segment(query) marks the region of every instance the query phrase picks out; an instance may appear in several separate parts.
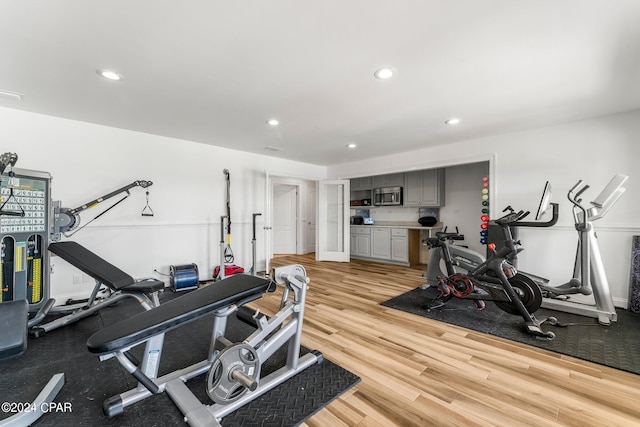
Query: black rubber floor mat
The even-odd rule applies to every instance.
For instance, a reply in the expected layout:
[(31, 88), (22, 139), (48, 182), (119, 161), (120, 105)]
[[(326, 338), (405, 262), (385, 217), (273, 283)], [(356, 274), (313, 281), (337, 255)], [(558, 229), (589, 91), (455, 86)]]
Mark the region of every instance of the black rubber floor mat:
[(487, 302), (484, 310), (478, 312), (471, 300), (451, 299), (443, 307), (427, 309), (439, 292), (434, 288), (425, 289), (417, 288), (409, 292), (382, 303), (382, 305), (436, 320), (508, 339), (634, 373), (640, 374), (640, 315), (618, 309), (618, 321), (608, 326), (599, 325), (597, 319), (546, 309), (540, 309), (534, 314), (539, 320), (552, 316), (557, 318), (560, 324), (566, 324), (570, 326), (553, 326), (547, 323), (542, 324), (543, 331), (552, 331), (557, 335), (553, 341), (541, 340), (525, 332), (523, 320), (520, 316), (511, 315), (501, 310), (491, 302)]
[[(71, 411), (47, 413), (33, 425), (42, 426), (154, 426), (185, 425), (182, 414), (165, 393), (150, 397), (125, 409), (123, 414), (107, 419), (102, 412), (102, 402), (109, 397), (131, 389), (137, 385), (132, 376), (125, 371), (114, 358), (102, 362), (88, 351), (85, 343), (91, 335), (106, 325), (140, 311), (140, 306), (132, 301), (122, 301), (95, 315), (49, 333), (43, 337), (29, 340), (26, 353), (20, 357), (0, 362), (0, 402), (32, 402), (54, 373), (65, 372), (65, 384), (55, 400), (60, 403), (70, 403)], [(324, 358), (322, 363), (314, 365), (223, 419), (222, 426), (292, 426), (301, 423), (359, 381), (359, 377)], [(160, 375), (205, 359), (209, 347), (213, 316), (207, 316), (166, 334), (160, 369)], [(230, 315), (226, 337), (237, 343), (248, 336), (254, 329)], [(212, 404), (205, 391), (206, 375), (187, 381), (188, 386), (203, 403)], [(266, 375), (285, 364), (286, 353), (283, 348), (263, 365), (262, 375)], [(8, 418), (12, 413), (0, 413), (0, 419)], [(143, 346), (138, 346), (132, 353), (140, 352)], [(174, 298), (173, 294), (167, 293), (164, 298)], [(308, 349), (302, 348), (301, 353), (307, 353)]]

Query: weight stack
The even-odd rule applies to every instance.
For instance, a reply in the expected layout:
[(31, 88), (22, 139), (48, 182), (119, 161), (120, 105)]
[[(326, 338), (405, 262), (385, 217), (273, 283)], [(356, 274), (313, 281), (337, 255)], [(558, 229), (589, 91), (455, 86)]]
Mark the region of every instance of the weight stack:
[(199, 278), (198, 267), (194, 262), (193, 264), (170, 266), (170, 286), (173, 292), (195, 289), (198, 287)]

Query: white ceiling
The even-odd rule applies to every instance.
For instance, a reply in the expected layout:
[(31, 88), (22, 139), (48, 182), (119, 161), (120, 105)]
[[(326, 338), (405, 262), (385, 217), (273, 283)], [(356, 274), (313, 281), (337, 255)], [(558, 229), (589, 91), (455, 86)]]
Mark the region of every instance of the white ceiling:
[[(329, 165), (463, 140), (631, 110), (640, 109), (640, 0), (357, 0), (111, 0), (102, 2), (81, 0), (0, 0), (0, 90), (23, 94), (22, 102), (0, 94), (0, 106), (177, 138), (322, 165)], [(375, 69), (392, 65), (399, 73), (387, 81), (373, 79)], [(111, 68), (125, 77), (118, 83), (97, 76), (98, 68)], [(459, 126), (446, 126), (443, 121), (455, 115), (463, 120)], [(265, 120), (274, 117), (281, 121), (280, 127), (269, 127)], [(359, 145), (353, 151), (345, 147), (351, 141)], [(277, 152), (265, 150), (266, 145), (282, 148)]]

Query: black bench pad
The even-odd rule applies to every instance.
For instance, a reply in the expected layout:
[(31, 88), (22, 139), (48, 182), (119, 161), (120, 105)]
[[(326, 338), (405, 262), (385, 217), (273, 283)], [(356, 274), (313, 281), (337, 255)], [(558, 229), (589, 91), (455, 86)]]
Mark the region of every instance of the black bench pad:
[(203, 288), (196, 290), (156, 307), (109, 326), (96, 333), (88, 339), (87, 344), (89, 351), (96, 354), (110, 353), (138, 343), (158, 334), (163, 333), (210, 313), (235, 303), (244, 302), (258, 298), (270, 288), (271, 280), (243, 274), (237, 274)]
[(124, 292), (137, 293), (152, 292), (161, 290), (165, 288), (165, 283), (162, 281), (150, 278), (146, 279), (142, 279), (137, 281), (133, 284), (120, 289)]
[(23, 354), (27, 347), (27, 332), (28, 310), (28, 304), (26, 300), (14, 300), (0, 303), (0, 360), (14, 357)]
[(135, 283), (135, 280), (129, 275), (87, 249), (76, 242), (70, 241), (52, 243), (48, 246), (49, 251), (57, 255), (83, 272), (116, 291)]

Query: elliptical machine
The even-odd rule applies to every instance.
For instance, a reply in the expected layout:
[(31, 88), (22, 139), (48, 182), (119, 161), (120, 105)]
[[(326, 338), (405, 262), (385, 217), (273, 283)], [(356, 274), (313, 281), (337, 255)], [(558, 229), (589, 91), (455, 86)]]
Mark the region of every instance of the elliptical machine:
[[(617, 321), (617, 315), (611, 294), (595, 231), (592, 222), (601, 218), (605, 215), (625, 191), (624, 184), (629, 177), (622, 174), (616, 174), (591, 204), (591, 208), (582, 203), (581, 195), (590, 187), (580, 180), (570, 189), (567, 196), (572, 205), (575, 228), (578, 233), (578, 241), (573, 273), (572, 277), (568, 282), (558, 286), (552, 286), (547, 283), (540, 284), (544, 298), (542, 307), (555, 310), (567, 312), (584, 316), (597, 318), (599, 323), (603, 325), (608, 325), (613, 321)], [(596, 304), (588, 304), (570, 301), (570, 295), (593, 295)], [(548, 203), (551, 191), (547, 184), (543, 198)], [(547, 208), (541, 205), (538, 212), (544, 212)]]

